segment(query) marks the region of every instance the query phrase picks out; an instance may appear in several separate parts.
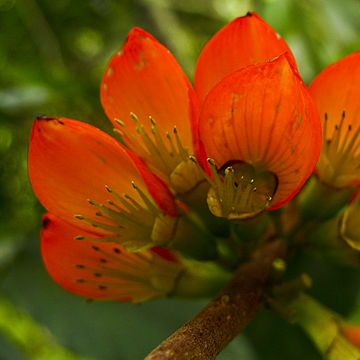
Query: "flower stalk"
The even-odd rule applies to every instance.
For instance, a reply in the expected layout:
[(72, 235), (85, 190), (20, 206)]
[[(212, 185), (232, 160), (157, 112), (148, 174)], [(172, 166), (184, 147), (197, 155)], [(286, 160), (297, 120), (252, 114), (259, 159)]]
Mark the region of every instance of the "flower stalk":
[(320, 304), (309, 296), (301, 294), (290, 305), (297, 313), (297, 322), (309, 336), (312, 340), (325, 359), (330, 360), (358, 360), (360, 357), (360, 349), (349, 340), (345, 335), (341, 329), (347, 324), (341, 317)]
[(196, 359), (209, 360), (214, 359), (221, 350), (248, 324), (264, 304), (264, 289), (271, 271), (274, 260), (285, 256), (286, 250), (282, 241), (278, 240), (269, 244), (257, 252), (251, 261), (240, 266), (231, 281), (215, 296), (211, 302), (192, 319), (163, 342), (147, 356), (144, 360), (181, 360)]
[(356, 187), (350, 187), (339, 189), (335, 188), (330, 185), (324, 183), (315, 176), (312, 176), (308, 183), (300, 194), (299, 201), (301, 211), (301, 215), (304, 221), (313, 220), (323, 220), (328, 219), (336, 215), (350, 200), (356, 191)]

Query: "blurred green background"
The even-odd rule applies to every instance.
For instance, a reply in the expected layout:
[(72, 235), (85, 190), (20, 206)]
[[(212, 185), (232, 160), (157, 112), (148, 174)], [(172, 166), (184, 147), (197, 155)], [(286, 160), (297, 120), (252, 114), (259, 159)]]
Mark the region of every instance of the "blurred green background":
[[(307, 84), (325, 66), (351, 52), (360, 49), (360, 2), (356, 0), (252, 0), (57, 0), (0, 0), (0, 263), (0, 359), (71, 359), (70, 355), (60, 345), (81, 356), (107, 360), (129, 360), (140, 359), (173, 331), (189, 319), (204, 305), (204, 301), (193, 302), (160, 300), (138, 306), (119, 303), (101, 303), (85, 304), (82, 298), (67, 293), (50, 280), (42, 264), (39, 252), (39, 232), (43, 209), (34, 195), (27, 176), (27, 149), (33, 118), (40, 114), (73, 118), (88, 122), (111, 133), (111, 127), (102, 110), (99, 99), (99, 87), (104, 69), (111, 56), (120, 48), (129, 30), (136, 25), (150, 32), (170, 49), (191, 79), (198, 53), (209, 38), (230, 20), (249, 11), (256, 11), (287, 40), (297, 59), (301, 74)], [(239, 336), (219, 358), (244, 360), (267, 359), (320, 359), (310, 342), (296, 327), (292, 327), (265, 310), (256, 318), (243, 335)], [(306, 270), (314, 279), (313, 294), (333, 309), (360, 322), (360, 313), (357, 309), (356, 300), (360, 282), (358, 271), (326, 265), (315, 259), (305, 259), (301, 257), (298, 262), (299, 269)]]

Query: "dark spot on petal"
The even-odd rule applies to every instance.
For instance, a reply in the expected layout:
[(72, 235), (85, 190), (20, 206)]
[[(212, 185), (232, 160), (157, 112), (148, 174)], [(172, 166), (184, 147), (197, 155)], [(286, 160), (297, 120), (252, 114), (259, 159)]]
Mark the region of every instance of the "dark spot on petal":
[(43, 220), (43, 229), (46, 229), (50, 223), (50, 219), (48, 217), (44, 217)]
[(120, 252), (122, 251), (118, 248), (114, 248), (113, 251), (118, 254), (122, 253)]
[(59, 124), (64, 125), (64, 122), (58, 118), (56, 117), (52, 117), (44, 115), (39, 115), (35, 118), (39, 121), (51, 121), (56, 120)]
[(83, 283), (86, 281), (83, 279), (76, 279), (75, 281), (78, 283)]
[(96, 251), (99, 251), (100, 249), (100, 248), (96, 246), (92, 246), (92, 249)]
[(103, 258), (100, 258), (100, 262), (105, 263), (107, 263), (107, 260)]
[(80, 269), (84, 269), (86, 267), (84, 265), (76, 264), (75, 267)]
[(57, 119), (55, 117), (51, 117), (44, 115), (39, 115), (35, 118), (38, 120), (42, 120), (49, 121)]
[(100, 273), (94, 273), (92, 274), (96, 277), (102, 277), (102, 274)]
[(97, 157), (99, 161), (99, 162), (104, 163), (106, 163), (106, 161), (103, 157), (99, 156), (97, 156)]
[(100, 285), (97, 287), (101, 290), (106, 290), (107, 288), (107, 286), (101, 285)]

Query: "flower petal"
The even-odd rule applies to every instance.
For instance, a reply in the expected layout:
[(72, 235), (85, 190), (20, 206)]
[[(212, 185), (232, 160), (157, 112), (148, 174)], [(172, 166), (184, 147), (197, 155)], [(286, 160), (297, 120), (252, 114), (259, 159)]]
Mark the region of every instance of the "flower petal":
[(309, 87), (309, 91), (315, 101), (320, 113), (321, 119), (323, 119), (325, 112), (328, 113), (329, 127), (333, 128), (335, 124), (341, 119), (342, 112), (346, 110), (346, 121), (350, 123), (360, 125), (360, 104), (359, 100), (360, 82), (360, 50), (347, 56), (325, 68), (313, 81)]
[(108, 65), (103, 78), (101, 88), (101, 99), (105, 112), (116, 127), (118, 124), (113, 120), (116, 118), (124, 122), (127, 128), (134, 133), (137, 126), (130, 116), (133, 111), (148, 130), (152, 126), (147, 117), (152, 116), (162, 132), (169, 131), (171, 133), (175, 124), (185, 146), (192, 147), (192, 139), (191, 130), (192, 118), (196, 119), (198, 115), (196, 95), (190, 83), (173, 56), (168, 50), (149, 34), (138, 28), (134, 28), (129, 34), (124, 46), (112, 59)]
[(248, 67), (233, 73), (224, 79), (214, 87), (206, 98), (200, 120), (200, 137), (208, 157), (213, 158), (219, 168), (230, 161), (243, 161), (253, 166), (264, 170), (273, 172), (278, 178), (278, 187), (272, 202), (272, 208), (279, 207), (293, 197), (312, 172), (318, 157), (321, 145), (321, 127), (316, 108), (305, 86), (299, 76), (294, 72), (285, 55), (283, 55), (273, 61)]
[(358, 347), (360, 347), (360, 326), (345, 324), (341, 329), (342, 332), (346, 337), (351, 342)]
[[(360, 172), (358, 171), (360, 164), (360, 103), (359, 99), (360, 87), (360, 50), (347, 56), (325, 68), (313, 81), (309, 87), (309, 91), (315, 102), (319, 111), (321, 121), (323, 125), (324, 135), (324, 145), (318, 165), (319, 175), (323, 181), (335, 187), (342, 188), (347, 186), (360, 184)], [(325, 126), (325, 113), (326, 115), (326, 125)]]
[(44, 262), (47, 269), (52, 278), (61, 286), (70, 292), (87, 297), (98, 299), (106, 299), (139, 302), (165, 295), (174, 286), (174, 280), (181, 268), (174, 253), (163, 249), (165, 256), (158, 250), (154, 251), (149, 250), (134, 254), (126, 252), (116, 243), (101, 243), (97, 241), (81, 240), (74, 240), (74, 237), (80, 233), (85, 236), (96, 238), (97, 236), (73, 226), (52, 214), (46, 214), (43, 218), (44, 226), (41, 233), (41, 249)]
[(220, 30), (205, 46), (200, 55), (196, 66), (195, 77), (195, 87), (201, 101), (203, 101), (210, 90), (214, 86), (223, 78), (227, 75), (251, 64), (261, 63), (274, 58), (286, 52), (288, 52), (291, 63), (296, 69), (296, 62), (289, 48), (283, 38), (277, 33), (263, 20), (255, 13), (248, 13), (247, 15), (237, 18)]
[[(125, 192), (138, 201), (142, 202), (137, 192), (131, 185), (132, 180), (144, 191), (146, 187), (143, 180), (133, 162), (121, 145), (113, 138), (92, 126), (75, 120), (60, 118), (46, 118), (42, 117), (35, 120), (32, 131), (30, 143), (28, 163), (30, 179), (35, 192), (44, 207), (57, 216), (71, 223), (89, 230), (94, 231), (93, 227), (85, 222), (75, 219), (73, 215), (80, 214), (87, 218), (97, 220), (93, 206), (88, 202), (88, 198), (99, 204), (106, 204), (111, 195), (106, 190), (105, 186), (108, 186), (118, 193)], [(163, 207), (168, 206), (168, 215), (174, 215), (175, 203), (168, 189), (163, 186), (157, 186), (158, 196), (162, 203)], [(154, 176), (150, 174), (152, 181), (156, 183)], [(99, 227), (96, 232), (104, 233)], [(143, 174), (147, 170), (143, 168)]]

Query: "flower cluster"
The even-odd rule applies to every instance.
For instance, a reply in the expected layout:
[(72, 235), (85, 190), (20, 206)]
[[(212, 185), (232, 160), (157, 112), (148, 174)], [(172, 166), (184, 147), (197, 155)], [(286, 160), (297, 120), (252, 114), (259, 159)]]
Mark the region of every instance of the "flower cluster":
[[(45, 215), (42, 233), (42, 254), (48, 271), (54, 280), (69, 291), (91, 298), (139, 302), (163, 296), (194, 296), (211, 294), (230, 276), (233, 270), (245, 257), (238, 240), (243, 219), (256, 218), (282, 207), (297, 194), (316, 167), (317, 182), (336, 189), (352, 187), (360, 182), (360, 104), (357, 99), (360, 83), (360, 52), (352, 54), (327, 68), (307, 88), (300, 77), (295, 58), (283, 38), (254, 12), (234, 20), (217, 33), (204, 47), (197, 62), (193, 87), (170, 52), (149, 34), (138, 28), (131, 30), (122, 49), (110, 60), (101, 84), (101, 101), (107, 115), (113, 124), (117, 140), (88, 124), (65, 118), (40, 116), (34, 121), (29, 148), (29, 175), (35, 193), (49, 213)], [(238, 253), (229, 244), (235, 242)]]

